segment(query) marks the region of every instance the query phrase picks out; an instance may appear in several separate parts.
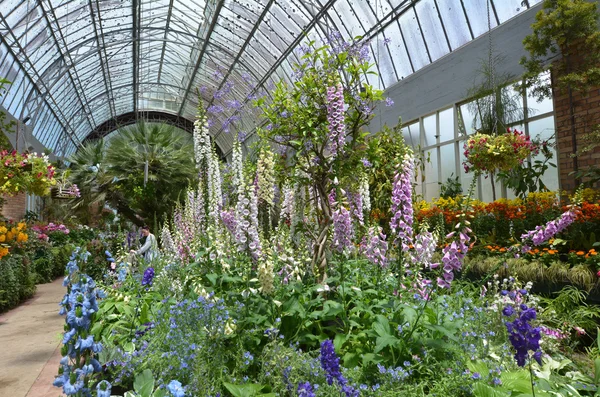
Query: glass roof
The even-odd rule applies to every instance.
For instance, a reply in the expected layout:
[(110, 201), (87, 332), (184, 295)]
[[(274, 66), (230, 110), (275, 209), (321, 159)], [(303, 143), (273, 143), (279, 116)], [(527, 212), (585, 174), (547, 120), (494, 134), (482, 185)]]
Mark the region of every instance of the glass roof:
[(0, 76), (12, 81), (0, 104), (19, 120), (31, 116), (34, 136), (45, 146), (62, 156), (72, 153), (93, 130), (111, 118), (130, 112), (162, 111), (194, 120), (199, 94), (209, 108), (211, 134), (226, 156), (230, 152), (235, 132), (253, 130), (256, 119), (249, 103), (257, 95), (268, 95), (269, 89), (278, 80), (291, 78), (292, 64), (299, 60), (295, 50), (306, 38), (319, 39), (336, 30), (346, 39), (363, 35), (370, 43), (371, 58), (378, 69), (379, 77), (368, 76), (370, 83), (384, 89), (488, 31), (488, 9), (492, 28), (542, 0), (379, 0), (34, 0), (0, 0)]

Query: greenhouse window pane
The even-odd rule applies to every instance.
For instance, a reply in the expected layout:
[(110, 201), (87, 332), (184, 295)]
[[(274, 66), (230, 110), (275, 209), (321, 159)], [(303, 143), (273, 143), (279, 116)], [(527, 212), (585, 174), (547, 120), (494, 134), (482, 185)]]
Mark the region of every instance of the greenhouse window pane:
[[(488, 24), (488, 11), (486, 5), (487, 1), (475, 0), (462, 0), (466, 11), (471, 28), (475, 37), (477, 37), (489, 31)], [(495, 17), (492, 9), (490, 6), (489, 13), (491, 28), (497, 26)]]
[(523, 1), (521, 0), (494, 0), (494, 4), (497, 12), (500, 23), (502, 23), (513, 17), (519, 13), (527, 9), (527, 7), (522, 5)]
[(445, 36), (444, 30), (442, 26), (434, 0), (422, 0), (416, 3), (415, 8), (422, 29), (422, 33), (427, 44), (429, 52), (433, 62), (450, 51)]
[(399, 23), (414, 70), (417, 71), (429, 63), (429, 59), (421, 31), (418, 25), (413, 8), (404, 14), (399, 19)]
[(438, 152), (439, 148), (435, 148), (425, 152), (425, 158), (426, 160), (424, 177), (425, 175), (425, 200), (430, 201), (439, 195), (439, 190), (438, 163)]
[(439, 8), (442, 19), (452, 50), (454, 50), (471, 40), (471, 36), (468, 28), (467, 21), (459, 0), (436, 0)]
[(419, 139), (419, 123), (417, 122), (412, 124), (404, 126), (402, 129), (402, 133), (405, 143), (413, 148), (418, 145)]
[(475, 132), (476, 127), (475, 122), (475, 114), (471, 111), (470, 104), (462, 104), (459, 109), (461, 116), (460, 121), (463, 123), (459, 123), (459, 135), (464, 136), (469, 135)]
[[(552, 143), (556, 141), (555, 121), (553, 116), (537, 120), (529, 123), (529, 135), (534, 139), (538, 139)], [(549, 166), (548, 170), (542, 175), (542, 181), (550, 191), (557, 191), (559, 186), (559, 178), (558, 171), (556, 167)], [(549, 162), (555, 164), (558, 162), (558, 156), (556, 148), (554, 146), (551, 150), (553, 157)], [(532, 157), (532, 161), (544, 161), (544, 156), (541, 152), (536, 156)]]
[(436, 114), (434, 114), (423, 118), (423, 126), (424, 130), (423, 137), (424, 138), (423, 145), (426, 147), (434, 145), (437, 143), (436, 136), (438, 135), (437, 130), (437, 125)]
[(440, 142), (444, 142), (449, 140), (454, 139), (454, 109), (450, 108), (439, 112), (439, 128)]
[(440, 147), (441, 169), (442, 183), (446, 183), (449, 178), (453, 178), (457, 176), (456, 171), (456, 165), (455, 144), (448, 144)]
[(363, 33), (360, 22), (357, 18), (355, 13), (350, 9), (349, 4), (345, 1), (338, 1), (334, 7), (346, 29), (349, 33), (351, 38), (359, 35)]
[(413, 73), (407, 51), (400, 34), (398, 23), (393, 23), (388, 26), (384, 32), (384, 41), (386, 37), (390, 41), (387, 45), (399, 79), (401, 79)]

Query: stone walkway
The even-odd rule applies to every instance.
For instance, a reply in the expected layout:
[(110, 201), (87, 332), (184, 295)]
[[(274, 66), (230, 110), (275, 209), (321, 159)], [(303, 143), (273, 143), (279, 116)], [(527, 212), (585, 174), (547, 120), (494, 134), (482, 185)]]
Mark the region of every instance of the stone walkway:
[(62, 285), (62, 278), (51, 283), (38, 285), (35, 296), (9, 312), (0, 315), (0, 397), (58, 397), (61, 393), (61, 389), (52, 386), (52, 382), (57, 371), (60, 358), (60, 344), (64, 321), (63, 317), (58, 315), (59, 303), (66, 290)]

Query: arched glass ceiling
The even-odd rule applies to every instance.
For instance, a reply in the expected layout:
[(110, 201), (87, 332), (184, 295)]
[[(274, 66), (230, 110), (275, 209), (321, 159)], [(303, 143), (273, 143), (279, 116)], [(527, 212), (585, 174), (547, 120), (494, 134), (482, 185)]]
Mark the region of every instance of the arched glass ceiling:
[[(346, 39), (360, 35), (370, 40), (371, 59), (377, 64), (380, 78), (369, 77), (371, 84), (386, 88), (489, 30), (487, 0), (125, 0), (0, 0), (0, 75), (13, 82), (2, 100), (2, 106), (19, 119), (32, 118), (34, 136), (58, 155), (69, 155), (96, 128), (112, 118), (130, 112), (158, 111), (170, 113), (192, 120), (196, 112), (198, 93), (213, 110), (211, 117), (211, 133), (226, 155), (233, 143), (233, 131), (228, 127), (235, 121), (237, 129), (250, 130), (254, 125), (252, 112), (243, 112), (244, 104), (280, 79), (290, 79), (292, 64), (299, 59), (295, 50), (305, 37), (319, 39), (336, 30)], [(491, 26), (496, 26), (542, 0), (490, 0)]]

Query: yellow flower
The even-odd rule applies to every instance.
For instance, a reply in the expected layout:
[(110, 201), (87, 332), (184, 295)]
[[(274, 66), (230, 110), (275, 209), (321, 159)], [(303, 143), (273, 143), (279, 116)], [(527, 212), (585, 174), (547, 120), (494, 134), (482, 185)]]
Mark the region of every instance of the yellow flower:
[(5, 226), (0, 226), (0, 234), (6, 234), (8, 230), (7, 229)]

